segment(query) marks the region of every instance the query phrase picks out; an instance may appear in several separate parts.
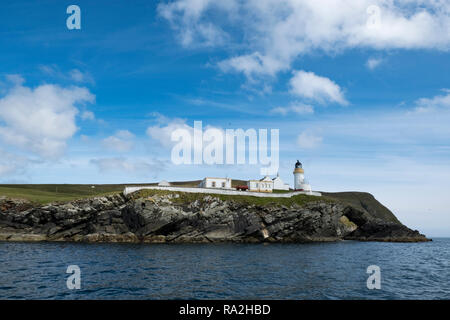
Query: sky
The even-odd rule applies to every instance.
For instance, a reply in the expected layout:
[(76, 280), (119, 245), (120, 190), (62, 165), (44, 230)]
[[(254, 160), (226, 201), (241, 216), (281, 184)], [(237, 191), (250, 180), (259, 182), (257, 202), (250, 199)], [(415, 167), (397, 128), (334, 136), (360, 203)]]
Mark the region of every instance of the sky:
[[(133, 1), (133, 5), (125, 1), (18, 1), (0, 3), (0, 183), (130, 183), (202, 179), (206, 176), (225, 176), (237, 179), (261, 179), (260, 166), (248, 164), (235, 165), (205, 164), (175, 165), (171, 160), (171, 133), (178, 128), (192, 129), (195, 121), (202, 121), (203, 128), (232, 129), (279, 129), (280, 177), (293, 186), (292, 170), (297, 159), (302, 162), (306, 177), (315, 191), (368, 191), (395, 213), (403, 223), (430, 236), (450, 236), (450, 2), (443, 0), (424, 1), (418, 0), (323, 0), (285, 0), (213, 1), (207, 0)], [(80, 29), (69, 29), (67, 7), (74, 4), (80, 8)]]

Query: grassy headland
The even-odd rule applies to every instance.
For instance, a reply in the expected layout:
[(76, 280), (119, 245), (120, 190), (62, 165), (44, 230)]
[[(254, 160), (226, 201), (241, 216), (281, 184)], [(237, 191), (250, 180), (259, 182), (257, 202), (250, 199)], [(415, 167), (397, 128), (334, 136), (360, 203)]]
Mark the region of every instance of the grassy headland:
[(3, 196), (10, 198), (16, 198), (23, 199), (42, 204), (59, 201), (69, 201), (78, 199), (98, 196), (121, 192), (123, 191), (124, 185), (98, 185), (60, 184), (11, 184), (7, 185), (3, 184), (0, 187), (0, 197)]
[[(52, 202), (63, 202), (112, 194), (122, 192), (125, 186), (154, 185), (158, 183), (149, 183), (145, 184), (0, 184), (0, 197), (14, 198), (19, 199), (25, 199), (38, 204), (46, 204)], [(246, 204), (263, 206), (270, 205), (279, 205), (290, 206), (294, 204), (301, 205), (309, 202), (318, 201), (344, 202), (358, 209), (368, 212), (371, 216), (383, 219), (387, 221), (398, 222), (397, 218), (393, 215), (391, 211), (378, 202), (372, 195), (362, 192), (341, 192), (337, 193), (323, 193), (322, 197), (303, 195), (298, 195), (288, 198), (257, 197), (249, 195), (229, 195), (213, 194), (211, 195), (222, 200), (230, 200)], [(198, 200), (202, 201), (204, 194), (177, 192), (179, 197), (173, 200), (180, 203), (188, 203)], [(171, 193), (171, 191), (161, 190), (142, 190), (133, 195), (134, 198), (143, 197), (150, 197), (157, 194), (164, 194)], [(178, 182), (171, 182), (172, 186), (189, 187), (197, 186), (200, 181), (180, 181)], [(237, 180), (233, 180), (233, 186), (245, 184), (245, 181)]]
[[(155, 185), (158, 183), (149, 183), (145, 184), (0, 184), (0, 197), (20, 199), (25, 199), (37, 204), (46, 204), (52, 202), (63, 202), (86, 198), (102, 196), (122, 192), (125, 186), (130, 186)], [(355, 208), (367, 212), (371, 217), (397, 223), (400, 222), (391, 211), (376, 200), (371, 194), (363, 192), (341, 192), (337, 193), (322, 193), (322, 197), (311, 196), (307, 195), (298, 195), (288, 198), (257, 197), (249, 195), (229, 195), (213, 194), (211, 195), (222, 200), (234, 201), (251, 205), (268, 206), (272, 205), (277, 206), (283, 205), (289, 207), (294, 204), (303, 205), (309, 202), (319, 201), (336, 202), (340, 202), (350, 205)], [(198, 193), (175, 192), (180, 196), (173, 200), (181, 204), (192, 202), (197, 200), (202, 201), (205, 195)], [(172, 192), (165, 190), (142, 190), (134, 194), (132, 198), (145, 197), (151, 197), (157, 194), (166, 194)], [(171, 182), (172, 186), (189, 187), (197, 186), (200, 181), (182, 181), (178, 182)], [(233, 180), (233, 186), (245, 184), (243, 180)]]
[[(153, 186), (158, 184), (156, 183), (140, 183), (136, 184), (0, 184), (0, 197), (3, 196), (9, 198), (25, 199), (35, 203), (44, 204), (52, 202), (61, 201), (61, 202), (106, 195), (116, 193), (122, 192), (125, 186)], [(185, 187), (197, 187), (201, 180), (196, 180), (194, 181), (181, 181), (171, 182), (172, 186)], [(233, 180), (233, 186), (241, 184), (245, 184), (245, 181), (239, 180)]]
[[(335, 201), (327, 198), (307, 195), (297, 195), (289, 198), (257, 197), (249, 195), (235, 195), (213, 194), (207, 194), (223, 201), (233, 201), (244, 204), (249, 205), (268, 206), (272, 205), (279, 206), (283, 205), (288, 207), (295, 204), (299, 205), (303, 205), (309, 202), (326, 201)], [(132, 198), (150, 198), (157, 195), (178, 194), (179, 198), (174, 198), (173, 202), (182, 204), (197, 201), (195, 200), (203, 201), (206, 194), (200, 193), (190, 193), (174, 191), (144, 189), (132, 194)]]

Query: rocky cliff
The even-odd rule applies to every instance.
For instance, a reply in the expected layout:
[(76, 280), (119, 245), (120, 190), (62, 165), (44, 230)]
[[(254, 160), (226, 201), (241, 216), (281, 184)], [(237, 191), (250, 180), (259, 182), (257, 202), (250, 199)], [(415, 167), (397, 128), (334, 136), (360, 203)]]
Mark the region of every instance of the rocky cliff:
[(427, 241), (425, 236), (408, 228), (399, 222), (391, 212), (380, 204), (368, 193), (341, 193), (327, 194), (323, 197), (317, 197), (301, 195), (290, 198), (257, 198), (249, 196), (233, 196), (190, 194), (174, 192), (148, 191), (133, 194), (126, 197), (118, 194), (109, 196), (38, 206), (23, 200), (0, 199), (0, 241), (74, 241), (97, 242), (216, 242), (224, 241), (235, 242), (294, 242), (333, 241), (345, 239), (372, 241)]

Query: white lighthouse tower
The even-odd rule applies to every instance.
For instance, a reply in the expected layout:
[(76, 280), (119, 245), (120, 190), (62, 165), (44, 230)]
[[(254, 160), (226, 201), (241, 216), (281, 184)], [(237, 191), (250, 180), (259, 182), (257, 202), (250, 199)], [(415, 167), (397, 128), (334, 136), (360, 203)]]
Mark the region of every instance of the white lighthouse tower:
[(302, 164), (297, 160), (293, 174), (294, 174), (294, 190), (303, 191), (311, 191), (311, 186), (305, 181), (304, 176), (304, 171), (302, 167)]

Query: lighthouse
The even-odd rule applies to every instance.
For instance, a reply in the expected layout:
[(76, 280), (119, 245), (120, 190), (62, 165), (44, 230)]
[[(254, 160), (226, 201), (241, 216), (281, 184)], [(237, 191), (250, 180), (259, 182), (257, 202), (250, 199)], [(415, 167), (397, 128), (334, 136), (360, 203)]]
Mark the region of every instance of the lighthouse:
[(302, 164), (297, 160), (293, 174), (294, 174), (294, 190), (305, 191), (311, 191), (311, 186), (305, 181), (304, 176), (304, 171), (302, 167)]
[(293, 174), (294, 174), (294, 189), (297, 190), (303, 190), (304, 176), (304, 171), (302, 167), (302, 164), (297, 160)]

